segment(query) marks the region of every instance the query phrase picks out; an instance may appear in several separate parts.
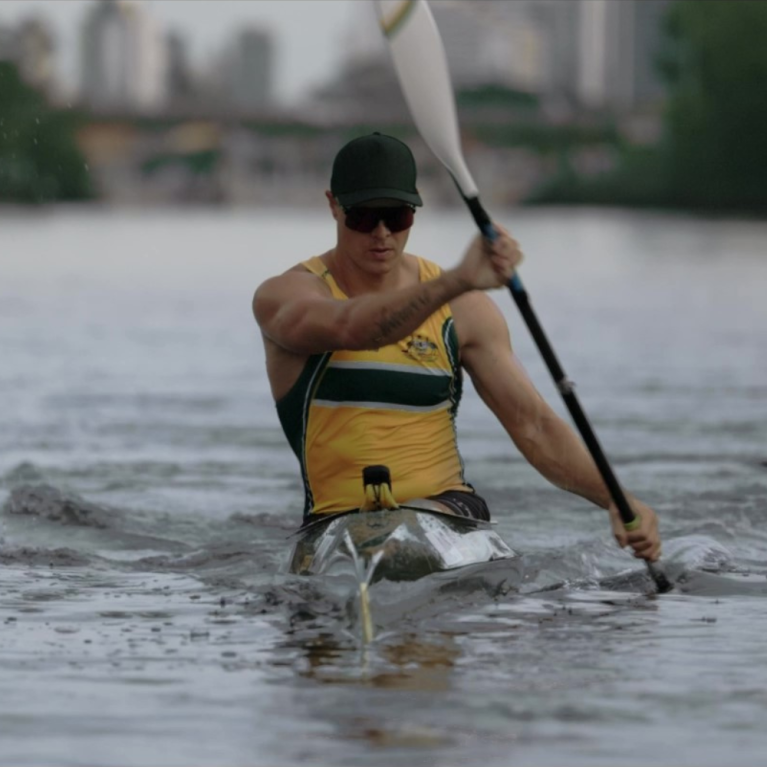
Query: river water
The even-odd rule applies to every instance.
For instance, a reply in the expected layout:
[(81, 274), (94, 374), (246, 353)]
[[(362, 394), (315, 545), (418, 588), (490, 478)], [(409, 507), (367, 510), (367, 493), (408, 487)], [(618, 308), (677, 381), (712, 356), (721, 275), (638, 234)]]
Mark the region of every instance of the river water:
[[(133, 212), (104, 210), (2, 211), (0, 219), (0, 763), (20, 765), (446, 765), (464, 763), (492, 765), (752, 765), (765, 762), (767, 701), (767, 224), (612, 211), (520, 210), (497, 216), (516, 234), (528, 256), (521, 272), (540, 317), (622, 482), (661, 516), (665, 567), (678, 586), (669, 596), (653, 597), (642, 565), (613, 544), (604, 512), (547, 484), (528, 466), (468, 386), (459, 420), (459, 437), (469, 479), (489, 501), (501, 534), (520, 555), (501, 590), (492, 590), (483, 576), (425, 583), (410, 608), (377, 616), (377, 637), (364, 647), (349, 599), (318, 580), (288, 576), (283, 570), (302, 504), (296, 463), (280, 431), (264, 374), (261, 342), (249, 310), (252, 292), (262, 279), (332, 245), (332, 221), (318, 210)], [(463, 210), (419, 212), (409, 248), (444, 265), (452, 264), (473, 231)], [(493, 294), (510, 324), (516, 351), (545, 397), (566, 414), (508, 294)]]

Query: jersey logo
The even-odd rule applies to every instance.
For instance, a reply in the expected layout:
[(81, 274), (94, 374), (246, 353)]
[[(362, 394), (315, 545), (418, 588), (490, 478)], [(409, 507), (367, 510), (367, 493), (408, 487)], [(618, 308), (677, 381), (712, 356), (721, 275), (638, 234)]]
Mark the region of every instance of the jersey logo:
[(433, 362), (437, 357), (438, 347), (424, 335), (416, 334), (408, 339), (405, 343), (405, 348), (402, 349), (405, 354), (420, 362)]

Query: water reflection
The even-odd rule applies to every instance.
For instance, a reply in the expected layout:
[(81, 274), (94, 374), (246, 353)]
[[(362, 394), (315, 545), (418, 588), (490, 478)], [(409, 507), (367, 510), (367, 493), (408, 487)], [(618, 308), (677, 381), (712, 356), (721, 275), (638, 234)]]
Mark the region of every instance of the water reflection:
[[(390, 705), (391, 693), (408, 695), (408, 709), (422, 697), (424, 708), (439, 695), (442, 701), (452, 690), (454, 673), (463, 653), (455, 638), (447, 633), (425, 635), (409, 633), (384, 636), (361, 649), (343, 637), (321, 634), (302, 644), (296, 662), (299, 677), (322, 686), (328, 707), (312, 713), (320, 720), (332, 719), (336, 737), (345, 741), (363, 741), (376, 749), (409, 747), (419, 749), (449, 746), (454, 739), (449, 729), (403, 713)], [(350, 686), (358, 688), (361, 692), (353, 697), (358, 704), (349, 709), (348, 700), (338, 696), (341, 690)], [(333, 710), (333, 700), (344, 702), (340, 710)], [(381, 691), (386, 691), (386, 698), (377, 697)]]
[(329, 633), (322, 633), (298, 645), (291, 643), (284, 646), (298, 651), (294, 661), (300, 677), (322, 684), (352, 684), (371, 687), (426, 692), (446, 692), (450, 686), (450, 674), (462, 653), (454, 636), (448, 633), (431, 634), (427, 636), (412, 633), (383, 636), (372, 644), (361, 647), (355, 642), (350, 641), (348, 635), (340, 636)]

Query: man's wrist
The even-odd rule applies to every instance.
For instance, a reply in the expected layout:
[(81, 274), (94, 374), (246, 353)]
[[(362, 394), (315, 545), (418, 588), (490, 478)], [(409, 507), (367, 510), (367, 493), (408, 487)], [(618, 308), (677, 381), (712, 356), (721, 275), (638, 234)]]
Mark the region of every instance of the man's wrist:
[(457, 268), (454, 268), (443, 272), (441, 278), (444, 282), (450, 298), (455, 298), (473, 289), (471, 282), (463, 276)]

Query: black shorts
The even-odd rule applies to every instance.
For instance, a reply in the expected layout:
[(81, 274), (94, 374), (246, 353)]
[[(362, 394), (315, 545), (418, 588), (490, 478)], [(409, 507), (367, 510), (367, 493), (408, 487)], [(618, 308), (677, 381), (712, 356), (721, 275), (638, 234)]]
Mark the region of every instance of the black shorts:
[(443, 504), (449, 508), (459, 516), (467, 517), (478, 520), (485, 521), (490, 521), (490, 514), (488, 506), (485, 500), (475, 492), (450, 490), (440, 494), (428, 497), (429, 500), (433, 500)]

